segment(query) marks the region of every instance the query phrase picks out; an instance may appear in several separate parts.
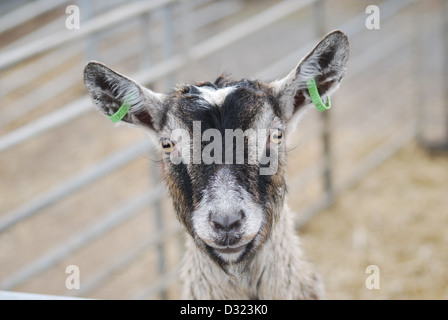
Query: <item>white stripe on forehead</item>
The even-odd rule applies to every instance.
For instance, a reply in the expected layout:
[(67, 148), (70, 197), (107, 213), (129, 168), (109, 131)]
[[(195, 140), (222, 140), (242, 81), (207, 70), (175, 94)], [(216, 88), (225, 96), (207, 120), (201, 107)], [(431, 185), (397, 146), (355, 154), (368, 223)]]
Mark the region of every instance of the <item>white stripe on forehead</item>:
[(234, 87), (229, 87), (221, 88), (217, 89), (205, 86), (201, 87), (194, 87), (201, 92), (201, 97), (211, 105), (221, 106), (223, 103), (226, 97), (229, 93), (235, 89)]

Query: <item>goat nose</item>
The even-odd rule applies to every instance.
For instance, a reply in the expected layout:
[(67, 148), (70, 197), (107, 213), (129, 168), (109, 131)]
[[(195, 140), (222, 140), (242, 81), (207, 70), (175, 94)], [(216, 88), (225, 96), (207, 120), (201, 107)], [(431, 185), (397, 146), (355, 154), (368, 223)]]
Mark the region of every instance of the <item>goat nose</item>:
[(233, 234), (233, 233), (238, 231), (241, 227), (242, 220), (245, 215), (243, 210), (234, 213), (228, 214), (214, 214), (211, 219), (211, 223), (216, 232), (221, 233)]

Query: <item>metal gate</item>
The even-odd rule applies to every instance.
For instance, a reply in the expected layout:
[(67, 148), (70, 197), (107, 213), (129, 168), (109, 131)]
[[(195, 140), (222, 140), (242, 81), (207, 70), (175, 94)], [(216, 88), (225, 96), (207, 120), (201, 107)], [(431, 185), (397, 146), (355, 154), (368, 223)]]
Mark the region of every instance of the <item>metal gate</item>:
[[(311, 115), (297, 130), (289, 160), (288, 181), (291, 206), (297, 213), (297, 227), (301, 226), (412, 139), (447, 141), (448, 113), (442, 86), (425, 91), (429, 82), (448, 83), (440, 68), (429, 72), (425, 65), (429, 60), (447, 68), (446, 57), (437, 50), (428, 50), (428, 45), (446, 43), (446, 24), (441, 13), (447, 6), (443, 1), (428, 1), (422, 10), (422, 4), (411, 0), (376, 1), (381, 17), (379, 30), (367, 25), (366, 3), (357, 1), (255, 1), (165, 0), (143, 1), (77, 1), (74, 6), (68, 1), (4, 1), (0, 21), (0, 94), (2, 101), (0, 109), (0, 173), (0, 290), (33, 292), (56, 295), (122, 299), (178, 298), (180, 279), (178, 273), (183, 247), (183, 235), (159, 178), (158, 157), (148, 139), (143, 134), (122, 127), (114, 128), (95, 112), (82, 84), (82, 70), (88, 60), (100, 60), (157, 91), (166, 92), (178, 82), (212, 80), (222, 72), (232, 72), (235, 78), (251, 76), (271, 81), (288, 73), (327, 31), (341, 28), (351, 41), (351, 54), (347, 75), (335, 97), (332, 112)], [(80, 288), (67, 288), (68, 266), (78, 267), (81, 275)], [(69, 23), (79, 9), (79, 29)], [(433, 106), (428, 114), (426, 104)], [(422, 23), (416, 26), (416, 16)]]

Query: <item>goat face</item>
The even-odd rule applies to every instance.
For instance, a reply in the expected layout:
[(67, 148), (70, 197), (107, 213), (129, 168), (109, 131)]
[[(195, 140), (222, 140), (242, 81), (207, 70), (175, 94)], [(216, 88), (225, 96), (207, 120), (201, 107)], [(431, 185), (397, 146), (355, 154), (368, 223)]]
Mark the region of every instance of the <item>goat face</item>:
[(152, 92), (130, 79), (97, 62), (90, 62), (85, 69), (85, 83), (94, 102), (102, 112), (109, 116), (115, 113), (125, 100), (132, 106), (120, 122), (145, 127), (155, 136), (163, 154), (164, 178), (169, 188), (178, 217), (199, 247), (221, 265), (249, 260), (266, 241), (281, 212), (286, 189), (284, 176), (286, 124), (300, 117), (310, 100), (305, 82), (314, 77), (321, 96), (325, 97), (335, 90), (343, 76), (348, 55), (348, 41), (341, 31), (335, 31), (328, 35), (283, 79), (269, 83), (250, 80), (233, 81), (220, 77), (213, 83), (208, 82), (192, 85), (184, 85), (167, 95)]
[(175, 204), (178, 216), (198, 245), (202, 248), (221, 264), (244, 260), (266, 240), (272, 225), (282, 206), (285, 192), (285, 185), (283, 176), (284, 164), (284, 137), (286, 128), (284, 116), (273, 91), (270, 85), (248, 80), (230, 81), (224, 78), (218, 78), (215, 82), (184, 86), (170, 96), (167, 105), (167, 112), (161, 123), (159, 134), (160, 141), (168, 147), (163, 157), (165, 177)]

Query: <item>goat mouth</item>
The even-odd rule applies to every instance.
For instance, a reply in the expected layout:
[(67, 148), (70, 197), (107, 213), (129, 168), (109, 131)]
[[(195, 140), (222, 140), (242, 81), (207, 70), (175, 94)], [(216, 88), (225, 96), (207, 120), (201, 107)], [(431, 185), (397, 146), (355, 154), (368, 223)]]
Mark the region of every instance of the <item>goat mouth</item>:
[(215, 246), (214, 250), (219, 253), (224, 254), (229, 254), (238, 253), (242, 251), (246, 248), (247, 244), (244, 245), (236, 247), (233, 247), (217, 248)]

